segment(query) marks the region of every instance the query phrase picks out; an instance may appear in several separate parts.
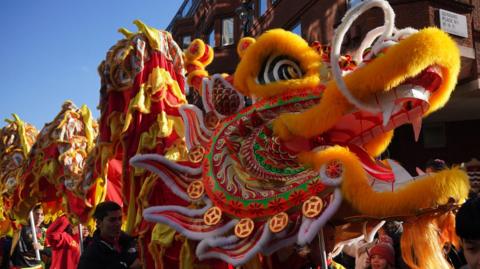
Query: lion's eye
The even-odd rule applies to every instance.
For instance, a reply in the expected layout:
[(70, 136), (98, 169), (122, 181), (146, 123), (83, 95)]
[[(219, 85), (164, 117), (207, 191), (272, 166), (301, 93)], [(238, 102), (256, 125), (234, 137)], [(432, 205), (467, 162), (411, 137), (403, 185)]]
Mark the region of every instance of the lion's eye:
[(297, 62), (291, 59), (286, 56), (280, 55), (282, 56), (277, 56), (271, 57), (264, 63), (260, 72), (257, 79), (259, 84), (265, 84), (272, 83), (277, 81), (286, 80), (297, 79), (302, 77), (303, 73)]

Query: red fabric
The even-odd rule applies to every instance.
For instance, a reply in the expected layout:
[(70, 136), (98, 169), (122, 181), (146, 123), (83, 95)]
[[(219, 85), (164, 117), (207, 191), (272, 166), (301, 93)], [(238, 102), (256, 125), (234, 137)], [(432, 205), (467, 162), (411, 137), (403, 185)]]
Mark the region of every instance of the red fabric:
[(47, 241), (51, 248), (52, 252), (52, 257), (50, 269), (76, 269), (79, 261), (80, 255), (80, 247), (77, 239), (65, 231), (70, 224), (66, 216), (61, 216), (50, 225), (46, 233)]
[(369, 252), (369, 256), (372, 257), (373, 255), (377, 255), (383, 258), (387, 261), (388, 264), (393, 265), (395, 264), (395, 254), (394, 249), (391, 243), (389, 242), (393, 242), (391, 238), (387, 236), (388, 238), (390, 240), (385, 240), (386, 238), (380, 238), (380, 240), (376, 245), (371, 248)]
[(108, 176), (107, 191), (105, 201), (113, 201), (123, 207), (122, 190), (122, 184), (121, 180), (122, 174), (122, 161), (117, 159), (113, 159), (108, 162)]

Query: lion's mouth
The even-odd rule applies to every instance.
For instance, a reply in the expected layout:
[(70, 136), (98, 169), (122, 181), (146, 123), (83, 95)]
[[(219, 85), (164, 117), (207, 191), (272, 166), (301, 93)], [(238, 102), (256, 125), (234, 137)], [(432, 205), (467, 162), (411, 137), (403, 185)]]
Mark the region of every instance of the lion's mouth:
[(333, 144), (340, 144), (348, 146), (351, 151), (357, 155), (369, 177), (374, 188), (379, 191), (394, 190), (396, 186), (412, 179), (411, 175), (395, 161), (387, 160), (389, 167), (371, 157), (363, 148), (364, 145), (374, 140), (385, 133), (405, 124), (412, 124), (415, 139), (417, 142), (419, 136), (422, 124), (422, 118), (429, 108), (429, 96), (438, 89), (442, 82), (442, 77), (440, 67), (436, 66), (430, 66), (416, 76), (407, 80), (395, 88), (387, 92), (375, 95), (375, 100), (382, 109), (383, 113), (374, 114), (362, 111), (355, 111), (345, 116), (325, 134), (329, 141)]
[(404, 124), (412, 124), (415, 138), (417, 141), (420, 133), (422, 122), (422, 118), (429, 109), (429, 101), (430, 95), (436, 91), (442, 83), (442, 75), (440, 67), (436, 66), (429, 66), (418, 75), (405, 81), (401, 84), (390, 91), (375, 95), (373, 98), (378, 106), (381, 107), (382, 113), (373, 113), (365, 111), (356, 110), (343, 116), (333, 127), (319, 136), (314, 138), (314, 143), (318, 151), (329, 147), (332, 145), (339, 145), (348, 147), (350, 151), (356, 154), (370, 178), (374, 187), (377, 180), (382, 184), (387, 183), (387, 187), (379, 187), (378, 190), (394, 189), (394, 185), (413, 179), (409, 173), (397, 163), (388, 159), (389, 166), (371, 157), (364, 149), (364, 145), (368, 144), (388, 132)]
[(422, 117), (427, 111), (429, 107), (429, 97), (441, 84), (442, 80), (441, 69), (437, 66), (432, 66), (427, 68), (418, 75), (405, 81), (405, 82), (391, 90), (374, 96), (375, 102), (381, 109), (383, 113), (374, 114), (370, 112), (356, 110), (342, 117), (339, 122), (321, 136), (327, 142), (334, 144), (353, 144), (359, 146), (363, 146), (382, 134), (390, 131), (404, 124), (409, 123), (413, 125), (414, 133), (417, 140), (421, 127), (421, 121)]

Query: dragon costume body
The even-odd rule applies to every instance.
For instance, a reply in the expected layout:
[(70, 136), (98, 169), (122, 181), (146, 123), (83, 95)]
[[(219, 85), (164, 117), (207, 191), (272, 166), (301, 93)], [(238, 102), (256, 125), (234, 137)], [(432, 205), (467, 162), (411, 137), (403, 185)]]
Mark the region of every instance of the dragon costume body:
[(176, 268), (181, 263), (186, 263), (180, 257), (192, 257), (186, 240), (166, 225), (155, 224), (144, 220), (142, 216), (144, 208), (152, 205), (165, 204), (176, 204), (188, 206), (187, 202), (180, 199), (172, 193), (163, 181), (159, 180), (157, 175), (141, 168), (130, 167), (128, 160), (137, 154), (153, 153), (161, 155), (174, 162), (182, 162), (188, 159), (184, 135), (184, 125), (178, 108), (186, 104), (185, 89), (184, 63), (182, 52), (169, 33), (145, 25), (139, 21), (134, 21), (139, 31), (134, 34), (125, 29), (119, 30), (126, 37), (116, 43), (109, 51), (106, 58), (98, 68), (102, 83), (100, 91), (100, 108), (101, 112), (99, 137), (91, 174), (85, 183), (102, 182), (104, 199), (116, 201), (123, 206), (125, 219), (125, 231), (138, 237), (141, 257), (146, 268)]
[[(85, 107), (78, 109), (68, 101), (54, 121), (44, 127), (30, 153), (26, 149), (33, 143), (20, 135), (25, 165), (16, 191), (14, 212), (18, 218), (25, 219), (29, 210), (38, 202), (47, 203), (47, 212), (65, 211), (84, 223), (88, 220), (95, 205), (102, 200), (113, 200), (124, 206), (126, 232), (139, 236), (143, 261), (148, 268), (189, 267), (195, 258), (206, 262), (195, 262), (196, 267), (226, 268), (226, 262), (236, 266), (246, 264), (254, 258), (294, 246), (304, 249), (317, 238), (323, 227), (334, 227), (336, 245), (362, 234), (362, 227), (374, 226), (387, 219), (404, 221), (405, 231), (402, 238), (404, 260), (413, 268), (448, 268), (441, 249), (445, 241), (454, 241), (453, 210), (467, 197), (469, 186), (467, 174), (456, 168), (412, 178), (397, 161), (378, 158), (391, 141), (395, 127), (411, 123), (417, 138), (420, 131), (421, 119), (444, 105), (455, 87), (460, 64), (456, 43), (435, 27), (421, 30), (394, 28), (394, 13), (386, 1), (368, 0), (348, 11), (336, 32), (331, 49), (315, 44), (310, 46), (299, 36), (280, 29), (271, 30), (256, 38), (244, 38), (239, 41), (237, 51), (241, 59), (233, 75), (219, 74), (209, 75), (205, 68), (213, 59), (213, 49), (196, 39), (183, 54), (169, 34), (149, 27), (136, 20), (138, 34), (121, 29), (125, 37), (111, 48), (98, 70), (102, 79), (100, 104), (101, 116), (98, 127)], [(366, 10), (375, 7), (383, 8), (386, 24), (369, 32), (353, 57), (340, 55), (342, 40), (353, 20)], [(200, 93), (205, 111), (186, 103), (184, 73), (186, 69), (188, 84)], [(246, 107), (245, 96), (254, 100), (254, 105)], [(7, 186), (9, 176), (2, 176), (2, 185)], [(191, 241), (195, 241), (195, 256), (191, 251)]]
[(15, 193), (22, 180), (22, 172), (28, 161), (28, 155), (32, 146), (36, 140), (38, 132), (33, 125), (23, 122), (17, 115), (13, 114), (13, 120), (8, 119), (7, 122), (9, 124), (0, 130), (0, 152), (2, 153), (0, 163), (0, 185), (1, 195), (0, 203), (1, 207), (0, 216), (0, 235), (3, 236), (9, 229), (12, 223), (9, 213), (13, 208), (15, 199)]
[[(189, 151), (187, 160), (174, 161), (159, 154), (139, 154), (130, 160), (131, 165), (153, 171), (183, 201), (194, 206), (174, 204), (154, 206), (143, 210), (144, 218), (150, 221), (167, 224), (189, 239), (197, 241), (196, 254), (199, 259), (218, 258), (238, 267), (261, 253), (267, 255), (289, 246), (305, 246), (312, 242), (327, 222), (337, 227), (340, 234), (344, 223), (355, 224), (388, 219), (403, 220), (405, 227), (402, 242), (404, 260), (413, 268), (449, 268), (442, 254), (443, 243), (452, 239), (452, 210), (467, 197), (469, 186), (467, 175), (456, 168), (412, 178), (397, 161), (377, 159), (389, 144), (395, 128), (411, 122), (418, 138), (422, 118), (445, 104), (455, 86), (460, 64), (457, 46), (446, 34), (435, 28), (397, 30), (394, 26), (394, 13), (386, 1), (371, 0), (348, 11), (333, 40), (330, 61), (326, 60), (325, 49), (309, 46), (302, 38), (283, 30), (270, 30), (257, 39), (247, 38), (240, 40), (237, 50), (241, 59), (234, 75), (210, 75), (203, 69), (211, 54), (211, 49), (199, 40), (192, 41), (185, 55), (189, 84), (201, 92), (206, 113), (191, 105), (180, 106), (179, 111), (184, 123), (186, 143)], [(383, 8), (386, 24), (370, 32), (354, 57), (358, 65), (349, 64), (348, 57), (340, 57), (340, 48), (343, 37), (354, 19), (371, 7)], [(244, 95), (255, 99), (252, 106), (244, 108)]]
[(88, 155), (92, 152), (97, 134), (97, 123), (92, 117), (89, 109), (85, 106), (78, 108), (70, 101), (66, 101), (62, 106), (61, 110), (52, 122), (46, 124), (40, 132), (28, 155), (21, 177), (22, 181), (19, 185), (14, 197), (16, 205), (13, 209), (13, 216), (20, 221), (27, 221), (29, 212), (38, 202), (43, 204), (46, 223), (50, 222), (58, 216), (68, 212), (74, 220), (86, 221), (89, 217), (92, 205), (93, 197), (87, 197), (82, 186), (84, 169)]

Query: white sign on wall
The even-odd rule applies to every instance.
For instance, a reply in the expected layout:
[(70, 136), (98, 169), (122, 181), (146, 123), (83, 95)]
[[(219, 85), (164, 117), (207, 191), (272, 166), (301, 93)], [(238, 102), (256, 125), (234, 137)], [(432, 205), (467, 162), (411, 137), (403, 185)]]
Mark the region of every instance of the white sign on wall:
[(468, 29), (466, 17), (465, 15), (462, 15), (448, 11), (447, 10), (439, 9), (440, 27), (440, 28), (446, 32), (459, 36), (467, 38), (468, 36)]

